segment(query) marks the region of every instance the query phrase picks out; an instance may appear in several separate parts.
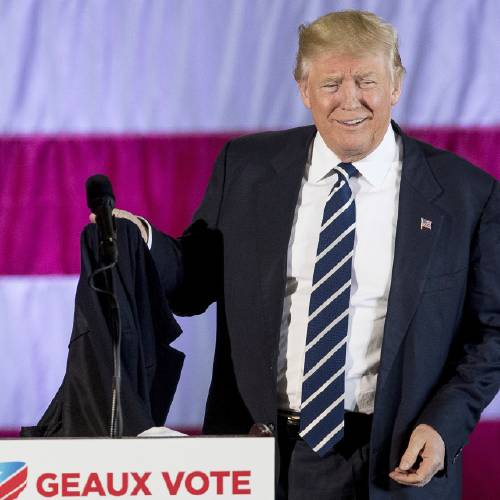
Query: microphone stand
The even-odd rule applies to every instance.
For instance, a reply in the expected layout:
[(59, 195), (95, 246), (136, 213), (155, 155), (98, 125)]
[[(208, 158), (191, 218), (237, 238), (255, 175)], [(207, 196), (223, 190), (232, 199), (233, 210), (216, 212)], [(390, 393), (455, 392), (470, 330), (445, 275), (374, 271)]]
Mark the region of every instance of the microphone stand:
[[(116, 240), (106, 241), (100, 233), (99, 240), (99, 252), (100, 262), (105, 265), (93, 271), (89, 279), (89, 284), (92, 289), (106, 296), (109, 313), (109, 321), (108, 325), (110, 330), (112, 343), (113, 363), (112, 400), (111, 408), (110, 431), (109, 437), (114, 438), (121, 438), (123, 435), (123, 418), (121, 400), (121, 320), (119, 303), (116, 293), (116, 268), (118, 257), (116, 246)], [(103, 280), (102, 286), (96, 286), (94, 282), (95, 277), (102, 272)], [(109, 247), (114, 247), (111, 251)]]
[(111, 408), (110, 433), (110, 438), (121, 438), (123, 434), (123, 421), (121, 401), (121, 322), (119, 305), (115, 291), (115, 280), (116, 262), (111, 268), (105, 272), (105, 283), (110, 294), (109, 306), (110, 312), (110, 328), (112, 341), (113, 363), (112, 405)]

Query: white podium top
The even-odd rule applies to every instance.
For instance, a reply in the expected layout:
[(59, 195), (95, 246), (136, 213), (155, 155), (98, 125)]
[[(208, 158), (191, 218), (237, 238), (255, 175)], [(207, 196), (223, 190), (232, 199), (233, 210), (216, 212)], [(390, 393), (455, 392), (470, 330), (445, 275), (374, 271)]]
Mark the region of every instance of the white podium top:
[(212, 499), (245, 498), (263, 500), (274, 500), (274, 485), (275, 449), (274, 438), (260, 437), (204, 437), (193, 437), (98, 439), (0, 439), (0, 498), (35, 500), (46, 498), (68, 498), (72, 497), (136, 499), (140, 498), (159, 499), (175, 498), (180, 500), (197, 498)]

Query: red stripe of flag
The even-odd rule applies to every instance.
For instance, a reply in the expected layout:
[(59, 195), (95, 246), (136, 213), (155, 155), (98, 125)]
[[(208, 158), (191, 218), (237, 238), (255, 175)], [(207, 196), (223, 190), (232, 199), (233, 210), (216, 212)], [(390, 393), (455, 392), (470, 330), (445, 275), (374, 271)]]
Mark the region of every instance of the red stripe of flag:
[[(112, 181), (118, 207), (144, 216), (159, 228), (177, 236), (188, 224), (203, 195), (217, 154), (227, 140), (237, 134), (229, 134), (184, 135), (26, 136), (0, 137), (0, 269), (0, 275), (27, 274), (79, 274), (79, 235), (88, 219), (84, 185), (87, 177), (96, 173), (105, 173)], [(405, 129), (408, 133), (442, 148), (456, 152), (500, 178), (500, 126), (487, 128), (459, 128)]]

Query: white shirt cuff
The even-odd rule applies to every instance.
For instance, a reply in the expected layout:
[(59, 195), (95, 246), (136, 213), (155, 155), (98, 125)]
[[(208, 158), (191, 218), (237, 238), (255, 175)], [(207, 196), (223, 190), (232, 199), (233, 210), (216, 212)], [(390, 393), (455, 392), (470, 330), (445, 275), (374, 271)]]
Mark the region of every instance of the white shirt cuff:
[(136, 216), (147, 226), (147, 233), (148, 237), (147, 242), (148, 249), (151, 250), (152, 246), (152, 229), (150, 223), (144, 218), (140, 216)]

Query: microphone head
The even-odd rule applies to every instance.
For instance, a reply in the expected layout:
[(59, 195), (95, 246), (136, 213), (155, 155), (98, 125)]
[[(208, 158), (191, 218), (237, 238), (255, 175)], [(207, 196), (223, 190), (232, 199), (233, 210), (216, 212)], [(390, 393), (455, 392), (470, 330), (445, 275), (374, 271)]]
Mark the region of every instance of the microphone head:
[(95, 213), (95, 211), (98, 207), (102, 206), (104, 202), (111, 203), (111, 208), (114, 208), (115, 197), (114, 196), (111, 183), (106, 175), (98, 174), (88, 178), (86, 182), (86, 190), (87, 204), (90, 210)]

